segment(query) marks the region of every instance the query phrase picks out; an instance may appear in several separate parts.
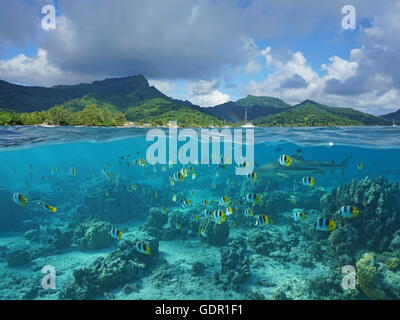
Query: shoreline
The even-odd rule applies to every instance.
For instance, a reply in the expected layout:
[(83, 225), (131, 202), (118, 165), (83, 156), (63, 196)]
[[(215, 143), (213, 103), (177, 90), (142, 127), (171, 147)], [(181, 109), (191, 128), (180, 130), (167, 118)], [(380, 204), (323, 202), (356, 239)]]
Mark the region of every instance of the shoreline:
[(373, 128), (400, 127), (389, 125), (385, 126), (381, 125), (370, 125), (368, 126), (364, 125), (354, 126), (356, 125), (348, 126), (344, 125), (330, 126), (259, 126), (255, 125), (252, 127), (244, 127), (240, 125), (234, 126), (236, 125), (228, 126), (230, 125), (218, 126), (214, 125), (208, 126), (185, 126), (151, 125), (140, 125), (132, 124), (120, 126), (101, 126), (79, 125), (74, 126), (68, 125), (56, 125), (40, 124), (35, 125), (0, 125), (0, 127), (29, 127), (52, 128), (56, 128), (60, 127), (67, 128), (136, 128), (140, 129), (151, 128), (196, 128), (221, 129), (232, 128), (236, 129), (240, 128), (244, 129), (267, 128)]

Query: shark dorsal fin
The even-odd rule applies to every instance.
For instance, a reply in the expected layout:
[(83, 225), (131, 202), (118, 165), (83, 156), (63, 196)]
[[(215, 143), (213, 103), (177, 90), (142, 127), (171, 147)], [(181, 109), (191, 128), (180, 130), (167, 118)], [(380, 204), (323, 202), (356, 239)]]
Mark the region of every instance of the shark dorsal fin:
[(302, 161), (304, 160), (300, 153), (296, 153), (298, 152), (294, 153), (295, 154), (291, 155), (291, 158), (298, 160), (302, 160)]

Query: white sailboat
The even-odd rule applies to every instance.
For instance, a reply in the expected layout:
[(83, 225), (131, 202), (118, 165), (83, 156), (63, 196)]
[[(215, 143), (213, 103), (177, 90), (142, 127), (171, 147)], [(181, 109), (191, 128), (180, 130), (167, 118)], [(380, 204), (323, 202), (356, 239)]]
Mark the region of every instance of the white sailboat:
[(391, 125), (397, 127), (397, 123), (396, 125), (395, 120), (393, 117), (393, 125)]
[(251, 122), (247, 122), (247, 107), (245, 110), (245, 119), (244, 124), (240, 127), (245, 128), (254, 128), (254, 126)]

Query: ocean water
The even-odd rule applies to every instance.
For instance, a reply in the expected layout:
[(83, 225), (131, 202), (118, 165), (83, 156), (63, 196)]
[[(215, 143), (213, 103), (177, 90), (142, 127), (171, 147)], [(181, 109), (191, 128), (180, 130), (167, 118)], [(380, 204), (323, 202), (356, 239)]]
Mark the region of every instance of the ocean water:
[[(226, 164), (219, 167), (215, 164), (149, 164), (145, 153), (153, 142), (145, 140), (148, 129), (126, 128), (79, 128), (1, 127), (0, 135), (0, 299), (400, 299), (400, 244), (400, 208), (399, 204), (400, 158), (400, 129), (396, 127), (318, 128), (255, 128), (254, 133), (254, 178), (235, 174), (236, 163), (228, 163), (234, 158), (225, 157)], [(333, 230), (317, 230), (315, 225), (322, 217), (334, 224)], [(356, 208), (360, 212), (352, 217), (344, 217), (339, 210), (347, 206)], [(293, 163), (285, 168), (276, 166), (281, 155), (291, 156)], [(278, 174), (299, 166), (308, 170)], [(276, 163), (272, 169), (263, 172), (263, 165)], [(314, 186), (303, 182), (306, 177), (314, 178)], [(366, 277), (366, 266), (372, 269), (373, 276)], [(183, 170), (182, 176), (175, 181), (173, 175)], [(295, 219), (295, 212), (305, 213), (299, 219)], [(199, 161), (205, 156), (199, 151)], [(258, 199), (251, 202), (251, 194)]]

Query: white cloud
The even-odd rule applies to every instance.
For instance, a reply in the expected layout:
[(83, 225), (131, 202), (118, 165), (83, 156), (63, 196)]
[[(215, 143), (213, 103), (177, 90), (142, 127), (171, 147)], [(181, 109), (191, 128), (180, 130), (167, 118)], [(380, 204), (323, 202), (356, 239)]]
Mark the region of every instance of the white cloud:
[[(328, 79), (337, 79), (341, 81), (347, 80), (349, 78), (355, 75), (357, 71), (358, 66), (358, 62), (351, 62), (341, 58), (337, 56), (334, 56), (328, 59), (330, 63), (322, 65), (322, 70), (327, 71), (327, 75), (323, 78)], [(354, 50), (354, 55), (356, 52)]]
[(262, 56), (262, 54), (259, 49), (254, 40), (252, 39), (248, 39), (245, 43), (245, 51), (247, 52), (245, 60), (245, 64), (244, 71), (246, 75), (250, 76), (259, 74), (263, 67), (261, 60)]
[[(313, 69), (301, 52), (289, 52), (288, 57), (274, 55), (272, 49), (268, 47), (262, 51), (266, 64), (274, 69), (263, 81), (251, 81), (247, 89), (248, 94), (274, 96), (293, 104), (299, 103), (307, 99), (311, 99), (324, 104), (352, 107), (367, 112), (379, 114), (399, 108), (400, 94), (398, 89), (392, 85), (391, 77), (387, 74), (377, 73), (368, 75), (368, 82), (362, 84), (370, 89), (365, 91), (363, 86), (356, 82), (352, 83), (355, 79), (359, 79), (360, 75), (367, 76), (360, 70), (364, 53), (362, 48), (352, 50), (348, 60), (335, 56), (329, 58), (329, 62), (322, 65), (320, 71), (326, 71), (325, 75), (321, 75)], [(289, 86), (285, 85), (290, 79), (305, 79), (307, 86)]]
[(201, 80), (194, 83), (190, 83), (187, 87), (187, 94), (185, 98), (190, 101), (194, 104), (199, 105), (203, 107), (208, 107), (213, 106), (227, 102), (230, 100), (230, 96), (218, 90), (217, 89), (218, 85), (218, 81), (209, 81)]
[(151, 80), (148, 80), (150, 86), (154, 86), (155, 87), (160, 91), (166, 95), (170, 96), (174, 94), (177, 88), (175, 84), (174, 83), (170, 81), (160, 80), (155, 80), (149, 79)]
[(57, 83), (70, 84), (75, 84), (79, 81), (83, 80), (90, 81), (95, 80), (96, 77), (93, 75), (89, 77), (78, 73), (63, 71), (49, 62), (47, 52), (43, 49), (38, 49), (37, 53), (34, 57), (29, 57), (23, 54), (20, 54), (8, 60), (0, 60), (0, 78), (5, 79), (11, 82), (29, 85), (51, 86)]

